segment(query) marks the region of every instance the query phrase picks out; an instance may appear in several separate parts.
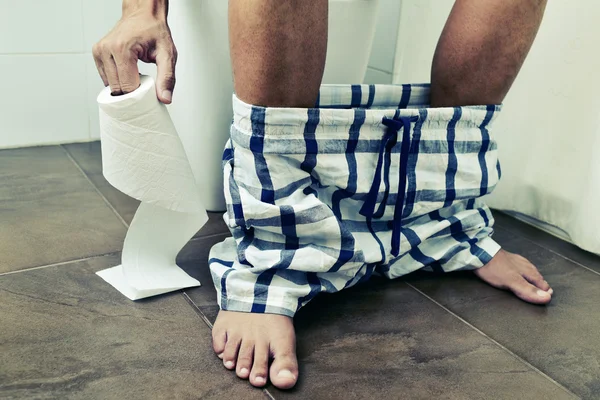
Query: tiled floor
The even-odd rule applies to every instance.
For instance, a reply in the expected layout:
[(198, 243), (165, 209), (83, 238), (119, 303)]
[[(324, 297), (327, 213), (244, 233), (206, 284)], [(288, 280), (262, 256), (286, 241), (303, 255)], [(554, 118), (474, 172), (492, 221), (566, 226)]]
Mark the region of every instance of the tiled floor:
[(179, 254), (180, 265), (203, 283), (202, 287), (136, 302), (129, 301), (93, 273), (117, 264), (127, 225), (131, 220), (138, 203), (112, 188), (102, 177), (98, 143), (0, 151), (0, 398), (40, 399), (191, 399), (195, 398), (250, 399), (430, 399), (535, 399), (600, 398), (600, 258), (497, 212), (497, 239), (505, 248), (522, 254), (537, 264), (556, 292), (550, 306), (533, 306), (486, 285), (466, 273), (439, 277), (419, 273), (397, 281), (374, 280), (336, 295), (323, 295), (304, 308), (296, 318), (301, 379), (295, 389), (283, 392), (271, 387), (255, 389), (225, 370), (210, 348), (210, 327), (218, 311), (206, 262), (209, 246), (226, 238), (226, 228), (217, 213)]

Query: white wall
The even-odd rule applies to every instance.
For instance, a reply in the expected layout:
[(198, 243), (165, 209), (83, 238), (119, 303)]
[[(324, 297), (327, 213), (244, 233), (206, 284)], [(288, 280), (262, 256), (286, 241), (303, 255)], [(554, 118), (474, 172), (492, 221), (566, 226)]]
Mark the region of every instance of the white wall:
[[(486, 200), (491, 207), (520, 213), (529, 217), (526, 221), (561, 236), (557, 228), (566, 233), (575, 244), (587, 250), (600, 254), (600, 215), (595, 211), (600, 201), (600, 159), (598, 155), (600, 140), (600, 98), (597, 94), (600, 87), (600, 57), (597, 52), (599, 35), (600, 3), (590, 0), (575, 3), (565, 0), (549, 1), (537, 37), (523, 66), (504, 102), (503, 110), (494, 126), (503, 176), (494, 193)], [(452, 6), (454, 0), (403, 0), (394, 75), (394, 83), (429, 81), (431, 61), (439, 35)]]
[[(0, 148), (4, 148), (97, 140), (99, 136), (97, 110), (95, 98), (103, 86), (97, 74), (91, 53), (92, 45), (114, 26), (121, 13), (121, 0), (0, 0), (0, 74), (2, 81), (3, 92), (0, 98)], [(366, 79), (366, 83), (391, 83), (400, 7), (400, 0), (380, 0), (378, 27)], [(147, 73), (152, 69), (144, 68), (142, 72)]]
[(120, 0), (0, 0), (0, 75), (2, 79), (3, 94), (0, 98), (0, 148), (83, 141), (88, 141), (97, 137), (97, 132), (89, 128), (97, 125), (95, 95), (103, 86), (95, 71), (95, 66), (90, 53), (93, 43), (114, 24), (120, 14)]

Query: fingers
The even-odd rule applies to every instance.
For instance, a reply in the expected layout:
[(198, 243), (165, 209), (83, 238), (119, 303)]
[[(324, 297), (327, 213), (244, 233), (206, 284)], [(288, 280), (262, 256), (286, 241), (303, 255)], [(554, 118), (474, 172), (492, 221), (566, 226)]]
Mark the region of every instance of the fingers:
[(114, 65), (115, 63), (117, 72), (120, 89), (122, 93), (128, 93), (132, 92), (138, 88), (140, 84), (139, 72), (137, 64), (138, 57), (132, 52), (127, 50), (124, 50), (113, 55)]
[(156, 58), (157, 72), (157, 81), (156, 85), (157, 95), (160, 101), (166, 104), (170, 104), (172, 100), (172, 94), (176, 83), (175, 72), (175, 66), (177, 59), (177, 53), (175, 48), (171, 45), (170, 49), (163, 49), (157, 50)]
[(92, 52), (95, 64), (101, 78), (105, 87), (110, 85), (109, 84), (108, 80), (104, 71), (104, 68), (102, 60), (102, 54), (99, 43), (98, 43), (93, 46), (93, 48)]
[(93, 54), (96, 66), (105, 86), (110, 86), (112, 95), (118, 95), (131, 92), (137, 89), (140, 83), (139, 74), (137, 64), (138, 58), (137, 53), (134, 48), (130, 47), (123, 43), (115, 43), (109, 40), (104, 40), (94, 45)]
[(116, 65), (114, 60), (110, 54), (107, 55), (105, 54), (102, 59), (102, 63), (104, 68), (104, 72), (108, 81), (111, 90), (111, 94), (115, 95), (119, 95), (123, 94), (120, 86), (118, 73)]
[(93, 51), (96, 66), (105, 86), (110, 86), (111, 92), (116, 95), (131, 92), (137, 89), (140, 84), (139, 70), (137, 65), (138, 60), (156, 63), (158, 76), (156, 88), (157, 96), (162, 103), (171, 103), (172, 95), (175, 84), (175, 65), (177, 58), (177, 53), (170, 34), (169, 28), (165, 20), (148, 15), (123, 16), (110, 33), (94, 46)]

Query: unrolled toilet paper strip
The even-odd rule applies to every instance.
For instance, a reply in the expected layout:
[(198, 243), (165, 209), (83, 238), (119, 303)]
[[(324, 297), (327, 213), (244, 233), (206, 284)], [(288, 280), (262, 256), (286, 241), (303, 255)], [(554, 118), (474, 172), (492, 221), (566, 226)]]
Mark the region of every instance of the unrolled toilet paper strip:
[(140, 87), (134, 92), (120, 96), (112, 96), (108, 87), (103, 90), (97, 100), (99, 106), (103, 172), (106, 179), (117, 189), (141, 202), (128, 230), (123, 247), (121, 265), (96, 273), (127, 297), (135, 300), (193, 286), (200, 286), (199, 282), (177, 266), (175, 260), (179, 251), (206, 222), (208, 218), (205, 210), (202, 206), (197, 186), (182, 144), (165, 106), (156, 99), (154, 80), (142, 75)]

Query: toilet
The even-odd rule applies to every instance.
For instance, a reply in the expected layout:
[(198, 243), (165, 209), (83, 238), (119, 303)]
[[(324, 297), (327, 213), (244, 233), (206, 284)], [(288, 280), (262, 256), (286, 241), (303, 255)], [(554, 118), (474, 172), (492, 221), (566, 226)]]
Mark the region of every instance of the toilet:
[[(228, 41), (227, 12), (228, 2), (224, 0), (180, 0), (171, 3), (169, 14), (172, 35), (178, 50), (176, 101), (169, 107), (169, 111), (185, 148), (206, 209), (210, 211), (225, 211), (223, 193), (221, 159), (224, 145), (228, 138), (232, 115), (231, 99), (233, 88)], [(329, 33), (326, 66), (323, 83), (362, 83), (366, 70), (374, 34), (376, 17), (379, 0), (329, 0)]]

